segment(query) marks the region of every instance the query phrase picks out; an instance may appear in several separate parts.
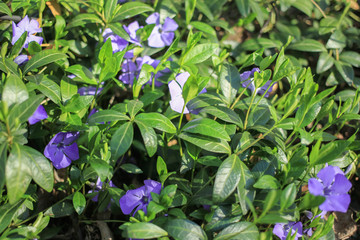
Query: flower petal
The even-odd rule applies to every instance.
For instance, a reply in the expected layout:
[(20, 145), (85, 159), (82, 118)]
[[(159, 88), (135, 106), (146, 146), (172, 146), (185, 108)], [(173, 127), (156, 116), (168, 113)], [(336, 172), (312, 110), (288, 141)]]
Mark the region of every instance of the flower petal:
[(135, 207), (142, 204), (141, 200), (143, 196), (144, 192), (144, 187), (140, 187), (140, 188), (132, 190), (127, 191), (127, 193), (123, 196), (120, 199), (120, 207), (122, 211), (125, 215), (127, 215), (131, 213)]
[(344, 175), (340, 174), (336, 174), (334, 182), (332, 186), (331, 187), (331, 194), (346, 194), (351, 189), (352, 185), (350, 181)]
[(160, 48), (165, 46), (165, 44), (161, 37), (161, 35), (159, 31), (159, 26), (155, 26), (148, 39), (148, 45), (151, 47)]
[(57, 151), (52, 159), (49, 159), (53, 162), (53, 166), (57, 169), (60, 169), (68, 167), (71, 163), (71, 161), (66, 155), (61, 152), (63, 151)]
[(21, 65), (28, 61), (29, 60), (27, 55), (22, 54), (22, 55), (17, 56), (14, 60), (15, 63), (19, 65)]
[(323, 183), (325, 187), (329, 187), (334, 180), (335, 176), (335, 170), (333, 166), (328, 166), (322, 169), (318, 172), (317, 176)]
[(273, 234), (277, 236), (282, 240), (286, 239), (286, 237), (284, 229), (284, 224), (282, 223), (278, 223), (276, 224), (275, 225), (273, 230)]
[(76, 142), (73, 143), (73, 144), (69, 146), (65, 146), (63, 150), (63, 152), (69, 159), (73, 161), (79, 159), (79, 154), (78, 147)]
[(324, 196), (324, 188), (323, 184), (318, 181), (318, 180), (314, 178), (310, 178), (312, 179), (309, 179), (308, 184), (309, 192), (314, 195), (317, 196)]
[(154, 24), (159, 25), (160, 23), (160, 17), (159, 13), (156, 12), (152, 14), (146, 19), (146, 23), (149, 24)]
[(161, 34), (161, 38), (165, 44), (167, 46), (171, 45), (171, 44), (173, 41), (175, 35), (174, 32), (162, 32)]
[(172, 31), (172, 32), (177, 30), (178, 26), (178, 24), (172, 19), (168, 17), (167, 17), (164, 22), (163, 27), (163, 31), (167, 32)]
[(319, 207), (321, 210), (326, 211), (337, 211), (345, 213), (347, 210), (349, 206), (351, 201), (350, 196), (349, 194), (344, 194), (340, 195), (333, 195), (327, 196), (325, 201)]

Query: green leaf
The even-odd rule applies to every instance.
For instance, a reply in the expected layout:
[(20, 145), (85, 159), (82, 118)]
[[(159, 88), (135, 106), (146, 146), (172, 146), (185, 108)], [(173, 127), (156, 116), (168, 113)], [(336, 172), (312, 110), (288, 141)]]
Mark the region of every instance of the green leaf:
[(256, 188), (263, 189), (277, 189), (281, 186), (280, 185), (277, 179), (274, 177), (270, 175), (262, 175), (258, 180), (253, 186)]
[(56, 15), (55, 32), (55, 38), (56, 40), (60, 39), (65, 36), (69, 32), (65, 31), (66, 23), (65, 19), (60, 15)]
[[(104, 182), (107, 178), (112, 176), (112, 168), (106, 161), (99, 159), (94, 158), (90, 160), (90, 162), (91, 168), (87, 168), (89, 169), (93, 169), (96, 173), (95, 176), (99, 176), (101, 180), (102, 181)], [(82, 174), (85, 175), (86, 171)], [(90, 171), (90, 175), (91, 177), (91, 173)], [(84, 177), (85, 179), (85, 176)]]
[(54, 205), (51, 206), (44, 214), (44, 215), (56, 218), (58, 218), (66, 216), (70, 216), (74, 211), (73, 204), (72, 204), (68, 201), (61, 201), (63, 202), (59, 202)]
[(117, 2), (119, 1), (115, 0), (106, 0), (105, 3), (104, 12), (104, 16), (107, 22), (109, 22), (110, 21), (113, 14), (117, 6)]
[(213, 191), (213, 202), (221, 202), (225, 200), (229, 196), (230, 196), (237, 186), (240, 180), (241, 172), (241, 161), (237, 155), (233, 154), (223, 161), (218, 170), (216, 176)]
[(337, 70), (340, 74), (343, 79), (348, 85), (352, 85), (354, 80), (354, 72), (353, 68), (349, 64), (341, 62), (342, 61), (335, 61), (335, 66)]
[(176, 128), (173, 124), (168, 118), (163, 115), (159, 113), (139, 113), (135, 118), (135, 120), (138, 120), (144, 122), (148, 125), (161, 131), (162, 131), (173, 134), (176, 133)]
[(340, 140), (338, 141), (331, 142), (321, 147), (319, 153), (316, 157), (316, 158), (310, 156), (310, 163), (312, 166), (320, 164), (323, 164), (335, 159), (341, 155), (346, 149), (350, 144), (350, 141)]
[(242, 121), (238, 115), (232, 110), (226, 107), (222, 106), (209, 106), (204, 108), (199, 112), (203, 112), (209, 114), (210, 114), (226, 122), (233, 123), (237, 125), (242, 128), (243, 124)]
[(204, 0), (197, 0), (196, 3), (196, 8), (202, 13), (211, 21), (215, 20), (214, 19), (214, 18), (213, 14), (211, 10), (205, 2)]
[(207, 236), (202, 228), (195, 223), (189, 220), (185, 219), (170, 219), (172, 220), (168, 220), (167, 225), (166, 223), (165, 228), (169, 234), (171, 236), (175, 239), (181, 239), (202, 240), (207, 240)]
[(211, 137), (223, 139), (227, 141), (231, 141), (229, 136), (225, 130), (224, 126), (213, 120), (208, 118), (198, 118), (193, 120), (192, 120), (184, 125), (182, 129), (182, 131), (193, 133), (196, 133)]
[(50, 192), (52, 191), (53, 187), (54, 178), (53, 173), (53, 169), (51, 164), (47, 158), (45, 158), (43, 154), (32, 148), (27, 146), (19, 146), (21, 151), (22, 152), (24, 157), (28, 159), (27, 161), (28, 165), (27, 167), (30, 168), (32, 178), (38, 185), (47, 191)]
[[(3, 188), (6, 180), (5, 177), (5, 169), (7, 158), (7, 143), (5, 142), (0, 145), (0, 190), (1, 192)], [(1, 233), (1, 228), (0, 231)], [(0, 222), (1, 224), (1, 220)]]
[(341, 49), (345, 47), (346, 45), (346, 36), (339, 30), (337, 30), (333, 32), (328, 41), (326, 45), (326, 48), (331, 49)]
[(240, 75), (236, 67), (230, 64), (226, 63), (222, 66), (219, 78), (219, 82), (221, 90), (227, 102), (228, 106), (231, 104), (236, 96), (237, 92), (240, 87), (240, 81), (241, 83)]
[(319, 113), (321, 109), (321, 102), (317, 102), (311, 107), (309, 108), (305, 114), (304, 118), (302, 119), (298, 118), (300, 117), (300, 115), (296, 115), (296, 119), (298, 120), (299, 126), (301, 128), (305, 127), (306, 126), (312, 122), (316, 117)]
[(75, 192), (75, 194), (73, 196), (73, 205), (76, 212), (80, 215), (83, 211), (85, 208), (86, 204), (86, 200), (83, 194), (79, 192)]
[(195, 64), (203, 62), (209, 58), (215, 53), (218, 48), (218, 44), (212, 43), (205, 43), (203, 44), (199, 44), (197, 45), (188, 52), (186, 54), (184, 57), (183, 61), (183, 65), (194, 64)]
[(197, 159), (197, 162), (203, 165), (208, 166), (212, 166), (219, 167), (222, 163), (222, 162), (218, 157), (212, 156), (206, 155), (208, 156), (199, 157), (201, 158)]
[(143, 105), (143, 103), (141, 101), (137, 100), (132, 100), (128, 102), (127, 105), (128, 112), (131, 118), (134, 118), (137, 113), (142, 109)]
[(190, 76), (185, 83), (183, 88), (182, 90), (182, 94), (184, 101), (185, 105), (191, 100), (197, 96), (199, 92), (199, 86), (197, 83), (197, 81), (194, 76)]
[(28, 44), (28, 49), (29, 55), (36, 55), (34, 54), (41, 52), (42, 50), (42, 46), (41, 48), (40, 44), (35, 41), (33, 41)]
[(95, 96), (89, 95), (80, 96), (79, 94), (75, 95), (70, 99), (66, 105), (64, 110), (68, 112), (76, 112), (89, 107), (94, 97)]
[(77, 76), (72, 80), (76, 81), (94, 85), (97, 85), (97, 82), (90, 70), (82, 65), (76, 64), (77, 65), (72, 65), (65, 70)]
[(112, 156), (113, 159), (117, 159), (121, 156), (126, 153), (126, 152), (130, 147), (132, 143), (134, 134), (133, 131), (133, 127), (131, 122), (127, 122), (117, 129), (112, 137), (110, 144)]
[(157, 164), (156, 167), (158, 175), (160, 176), (164, 174), (167, 174), (168, 173), (167, 166), (165, 162), (161, 156), (158, 156), (157, 160)]
[(46, 49), (34, 55), (26, 64), (23, 71), (24, 75), (30, 71), (34, 69), (38, 68), (51, 63), (55, 62), (59, 60), (66, 59), (67, 57), (67, 55), (56, 50), (50, 49)]
[(110, 23), (109, 26), (110, 28), (114, 33), (127, 41), (131, 41), (131, 39), (128, 33), (126, 32), (121, 24), (117, 22), (113, 22), (115, 23)]
[(203, 22), (197, 21), (193, 21), (189, 24), (191, 25), (195, 28), (199, 30), (212, 36), (215, 36), (216, 38), (216, 32), (214, 28), (208, 24), (207, 24)]
[(304, 39), (304, 40), (290, 44), (290, 46), (288, 46), (288, 50), (289, 49), (306, 52), (326, 52), (326, 49), (323, 44), (315, 40), (311, 39)]
[(102, 24), (103, 23), (101, 19), (95, 14), (87, 13), (81, 13), (83, 14), (76, 15), (68, 25), (67, 27), (68, 29), (71, 28), (81, 26), (83, 26), (88, 23), (98, 23)]
[(235, 1), (238, 9), (240, 13), (243, 17), (247, 17), (250, 13), (250, 7), (249, 0), (237, 0)]
[(298, 209), (301, 210), (310, 209), (314, 207), (317, 207), (324, 202), (325, 198), (326, 197), (320, 196), (315, 196), (309, 193), (307, 193), (301, 200), (300, 205), (299, 203)]
[(23, 102), (29, 98), (29, 95), (26, 87), (22, 80), (18, 77), (16, 75), (10, 74), (10, 76), (6, 78), (6, 82), (2, 93), (2, 101), (6, 102), (8, 106), (11, 106), (12, 104), (19, 103)]
[(266, 38), (255, 38), (253, 39), (249, 39), (240, 45), (242, 51), (255, 51), (262, 48), (266, 49), (271, 48), (278, 48), (278, 50), (281, 46), (282, 45), (281, 42), (273, 40)]
[(60, 89), (61, 93), (62, 101), (65, 102), (73, 97), (78, 92), (78, 88), (76, 84), (71, 83), (70, 79), (66, 78), (63, 78), (60, 83)]
[(338, 23), (338, 19), (329, 16), (326, 18), (321, 19), (319, 29), (319, 34), (322, 35), (332, 32), (336, 27)]
[(164, 96), (164, 92), (157, 89), (153, 90), (155, 91), (151, 91), (146, 93), (141, 97), (140, 98), (140, 102), (141, 100), (144, 104), (144, 108), (145, 107), (152, 103), (156, 100), (163, 96)]
[(40, 83), (41, 84), (36, 85), (36, 88), (46, 96), (50, 98), (52, 101), (58, 105), (62, 104), (61, 103), (61, 90), (57, 83), (50, 78), (46, 76), (44, 76)]
[(331, 55), (330, 55), (326, 52), (322, 52), (319, 57), (316, 69), (316, 71), (318, 74), (326, 71), (332, 67), (334, 63), (334, 60)]
[[(15, 43), (12, 48), (11, 51), (10, 57), (18, 56), (18, 55), (23, 47), (26, 39), (28, 35), (27, 31), (25, 31), (21, 36)], [(0, 6), (1, 8), (1, 4)]]
[(276, 58), (277, 56), (277, 52), (275, 55), (264, 57), (266, 58), (262, 59), (259, 66), (260, 66), (260, 70), (262, 71), (266, 69)]
[(123, 164), (119, 167), (128, 173), (135, 174), (140, 174), (144, 172), (140, 169), (140, 168), (135, 165), (130, 163), (125, 163), (127, 164)]
[(2, 233), (8, 226), (11, 222), (15, 215), (22, 205), (23, 203), (23, 201), (19, 201), (15, 204), (8, 204), (10, 203), (5, 204), (0, 207), (0, 233)]
[(3, 60), (0, 56), (0, 70), (6, 73), (11, 73), (21, 78), (21, 76), (19, 72), (18, 71), (18, 65), (10, 59), (9, 58), (5, 58), (5, 66)]
[(112, 22), (117, 22), (122, 20), (127, 19), (145, 12), (154, 11), (154, 9), (148, 5), (140, 2), (127, 2), (121, 6), (120, 10), (116, 12)]
[(136, 83), (136, 86), (141, 88), (141, 86), (145, 84), (150, 80), (152, 76), (152, 71), (153, 73), (154, 69), (151, 65), (147, 64), (143, 64), (140, 71), (138, 79)]
[[(4, 13), (10, 16), (12, 16), (11, 10), (9, 8), (5, 3), (1, 2), (0, 5), (0, 12)], [(1, 233), (1, 229), (0, 231)]]
[(234, 239), (251, 240), (258, 239), (259, 237), (259, 233), (258, 229), (254, 223), (246, 222), (239, 222), (237, 223), (231, 224), (231, 225), (225, 228), (220, 232), (218, 233), (214, 239), (215, 240), (223, 240)]
[(138, 223), (133, 223), (125, 228), (126, 229), (122, 232), (123, 237), (136, 239), (150, 239), (157, 238), (166, 237), (168, 234), (165, 230), (156, 225), (152, 223), (146, 222), (136, 222)]
[(139, 128), (141, 134), (144, 142), (145, 147), (149, 156), (150, 157), (151, 157), (156, 153), (158, 144), (157, 141), (157, 136), (155, 132), (152, 127), (145, 122), (141, 120), (135, 120), (136, 123)]
[(340, 60), (349, 64), (350, 64), (355, 67), (359, 68), (360, 66), (360, 54), (356, 52), (352, 51), (345, 51), (340, 54)]
[(13, 204), (21, 198), (25, 193), (31, 181), (31, 169), (29, 168), (28, 157), (24, 155), (24, 152), (22, 152), (18, 144), (13, 144), (13, 146), (9, 156), (7, 160), (5, 171), (6, 181), (7, 193), (9, 200), (10, 204)]
[(187, 26), (190, 22), (192, 18), (195, 8), (196, 4), (196, 0), (185, 0), (185, 5), (186, 21)]
[(11, 126), (15, 124), (16, 123), (16, 119), (18, 119), (20, 123), (22, 123), (28, 120), (28, 119), (36, 110), (38, 108), (44, 97), (43, 95), (36, 95), (31, 97), (23, 102), (14, 106), (10, 112), (9, 117), (9, 122)]
[(91, 116), (88, 121), (90, 125), (94, 125), (97, 123), (113, 121), (116, 121), (129, 120), (131, 119), (127, 116), (126, 115), (114, 110), (103, 110), (98, 112), (97, 112), (92, 115)]
[(296, 198), (297, 191), (296, 190), (296, 186), (294, 183), (290, 183), (282, 192), (281, 197), (280, 207), (281, 205), (281, 210), (284, 210), (290, 207), (294, 202)]
[(201, 148), (211, 152), (221, 153), (225, 153), (229, 154), (231, 153), (231, 149), (229, 145), (225, 140), (209, 137), (208, 137), (201, 135), (184, 132), (179, 135), (180, 138), (193, 144)]

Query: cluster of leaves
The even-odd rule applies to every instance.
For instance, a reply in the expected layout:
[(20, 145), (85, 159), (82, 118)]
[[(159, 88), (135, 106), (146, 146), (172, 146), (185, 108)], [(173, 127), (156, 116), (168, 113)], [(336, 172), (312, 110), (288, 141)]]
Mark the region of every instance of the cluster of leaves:
[[(33, 238), (49, 239), (61, 233), (74, 238), (65, 221), (57, 222), (57, 218), (71, 218), (80, 236), (86, 232), (76, 227), (103, 221), (110, 226), (111, 232), (118, 237), (138, 239), (271, 239), (273, 224), (303, 220), (305, 209), (317, 216), (325, 197), (311, 195), (304, 187), (326, 164), (348, 169), (347, 178), (357, 174), (357, 162), (360, 145), (354, 129), (358, 129), (360, 95), (358, 78), (354, 72), (360, 65), (359, 55), (354, 47), (359, 35), (351, 14), (351, 2), (330, 4), (325, 1), (281, 1), (277, 4), (264, 1), (238, 0), (234, 1), (190, 0), (183, 1), (161, 0), (153, 4), (135, 1), (120, 4), (117, 0), (90, 1), (40, 0), (14, 0), (0, 3), (0, 11), (6, 15), (0, 26), (1, 55), (0, 60), (1, 85), (0, 120), (0, 239)], [(113, 52), (111, 39), (104, 40), (103, 31), (108, 28), (125, 40), (130, 41), (130, 37), (123, 27), (135, 19), (141, 23), (153, 12), (159, 12), (161, 22), (168, 17), (174, 19), (179, 26), (175, 39), (169, 47), (151, 48), (146, 43), (154, 28), (154, 24), (145, 25), (136, 32), (142, 45), (130, 44), (123, 51)], [(76, 141), (80, 158), (64, 169), (54, 169), (50, 160), (43, 155), (45, 147), (53, 136), (60, 132), (79, 132), (80, 137)], [(148, 178), (162, 182), (161, 194), (147, 193), (151, 200), (147, 207), (147, 212), (140, 210), (130, 217), (121, 213), (119, 200), (129, 190), (137, 188), (143, 180)], [(27, 14), (37, 18), (43, 30), (44, 43), (30, 42), (28, 48), (23, 49), (27, 32), (12, 46), (12, 22), (21, 19)], [(123, 68), (124, 56), (128, 50), (134, 51), (134, 58), (148, 56), (160, 60), (156, 68), (144, 63), (132, 86), (117, 80)], [(182, 89), (183, 106), (195, 111), (188, 114), (179, 113), (171, 109), (168, 83), (183, 71), (191, 74)], [(316, 227), (310, 239), (334, 239), (332, 215), (326, 221), (319, 217), (306, 224), (308, 228)], [(254, 67), (259, 67), (252, 79), (256, 90), (271, 82), (269, 98), (243, 87), (240, 74)], [(249, 39), (241, 43), (225, 39), (240, 25), (245, 32), (267, 35)], [(26, 123), (41, 103), (49, 115), (47, 119), (33, 125)], [(170, 70), (159, 79), (163, 84), (158, 87), (146, 84), (156, 74), (165, 69)], [(13, 62), (22, 50), (30, 59), (23, 66)], [(99, 94), (85, 95), (77, 93), (81, 87), (94, 87)], [(234, 20), (229, 17), (234, 10), (238, 9), (242, 17)], [(304, 13), (299, 20), (290, 18), (297, 10)], [(342, 138), (344, 127), (353, 134)], [(320, 55), (299, 55), (298, 51), (315, 53)], [(96, 190), (95, 182), (99, 178), (103, 184)], [(199, 94), (205, 87), (208, 92)], [(318, 9), (326, 9), (324, 14)], [(98, 112), (90, 114), (96, 108)]]

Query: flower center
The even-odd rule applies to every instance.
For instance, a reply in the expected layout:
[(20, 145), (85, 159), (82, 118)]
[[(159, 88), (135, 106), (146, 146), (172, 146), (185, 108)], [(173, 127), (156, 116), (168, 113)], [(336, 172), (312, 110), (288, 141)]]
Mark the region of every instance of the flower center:
[(142, 203), (146, 204), (150, 201), (149, 200), (148, 196), (143, 196), (141, 200)]

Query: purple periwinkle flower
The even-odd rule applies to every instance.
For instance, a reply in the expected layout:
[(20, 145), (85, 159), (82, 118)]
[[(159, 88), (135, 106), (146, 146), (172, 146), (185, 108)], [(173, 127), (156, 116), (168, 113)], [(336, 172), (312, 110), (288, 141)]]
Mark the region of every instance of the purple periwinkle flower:
[(47, 118), (48, 116), (46, 112), (44, 107), (41, 105), (39, 105), (39, 106), (33, 114), (28, 119), (29, 124), (32, 125), (42, 120)]
[[(175, 79), (177, 79), (169, 82), (168, 85), (171, 97), (170, 105), (171, 109), (181, 114), (184, 106), (184, 99), (182, 95), (182, 91), (185, 83), (189, 77), (191, 75), (187, 72), (185, 72), (177, 75)], [(185, 106), (183, 113), (186, 114), (190, 112), (188, 108)], [(206, 91), (205, 87), (199, 94), (203, 93), (207, 92)]]
[(291, 236), (294, 236), (295, 232), (296, 234), (293, 240), (298, 240), (298, 238), (301, 238), (303, 234), (303, 230), (302, 229), (303, 227), (301, 222), (290, 222), (287, 224), (283, 223), (279, 223), (275, 224), (273, 231), (273, 234), (277, 236), (282, 240), (286, 240), (289, 233), (290, 232)]
[[(100, 177), (98, 177), (98, 178), (95, 185), (95, 189), (93, 190), (88, 191), (88, 193), (97, 192), (98, 192), (103, 189), (104, 182), (101, 181)], [(91, 200), (95, 202), (99, 201), (98, 200), (98, 198), (99, 194), (98, 194), (91, 199)], [(111, 180), (110, 180), (108, 184), (109, 184), (110, 187), (116, 187)]]
[[(126, 46), (130, 43), (137, 44), (135, 45), (141, 46), (141, 45), (138, 38), (137, 39), (136, 33), (138, 29), (142, 28), (142, 26), (139, 26), (138, 22), (134, 21), (127, 26), (123, 26), (124, 30), (128, 33), (130, 37), (130, 41), (129, 42), (112, 32), (112, 30), (108, 28), (104, 30), (103, 35), (104, 39), (104, 43), (110, 37), (111, 41), (113, 53), (121, 51), (126, 48)], [(132, 58), (134, 57), (133, 52), (133, 50), (131, 50), (126, 53), (124, 57), (127, 58)]]
[(310, 193), (316, 196), (324, 196), (325, 200), (319, 207), (320, 210), (325, 211), (337, 211), (345, 213), (347, 210), (351, 201), (350, 196), (348, 193), (352, 186), (351, 182), (347, 179), (343, 172), (339, 167), (335, 166), (327, 166), (320, 170), (317, 175), (318, 179), (314, 178), (310, 178), (308, 182), (308, 187)]
[[(260, 69), (258, 68), (254, 68), (250, 71), (245, 71), (244, 73), (240, 74), (241, 81), (242, 83), (242, 87), (250, 89), (252, 93), (256, 90), (256, 93), (262, 95), (264, 94), (267, 89), (270, 85), (271, 84), (271, 80), (267, 81), (264, 85), (257, 89), (255, 88), (254, 79), (253, 80), (255, 71), (256, 72), (260, 72)], [(265, 95), (265, 97), (269, 97), (269, 92), (271, 92), (273, 87), (273, 85), (272, 84), (268, 91)]]
[[(160, 60), (155, 60), (148, 56), (143, 56), (145, 57), (140, 57), (136, 58), (135, 62), (131, 61), (131, 59), (125, 59), (123, 62), (121, 71), (123, 72), (119, 75), (119, 80), (123, 82), (124, 84), (128, 84), (132, 85), (134, 80), (134, 78), (138, 78), (139, 75), (143, 64), (147, 64), (153, 66), (151, 67), (156, 68), (160, 62)], [(169, 69), (165, 69), (161, 71), (160, 71), (155, 75), (155, 86), (161, 86), (162, 82), (156, 81), (156, 79), (160, 77), (165, 73), (170, 71)], [(148, 84), (152, 84), (152, 76), (147, 83)]]
[(27, 48), (29, 43), (32, 41), (36, 41), (37, 43), (41, 45), (43, 41), (43, 37), (35, 36), (36, 33), (40, 33), (43, 30), (39, 27), (39, 23), (35, 20), (34, 19), (30, 20), (27, 15), (16, 25), (13, 21), (12, 25), (13, 31), (12, 45), (16, 44), (15, 43), (21, 36), (24, 32), (27, 32), (27, 37), (26, 39), (23, 47)]
[(75, 141), (76, 141), (79, 136), (79, 132), (59, 132), (53, 137), (45, 148), (44, 153), (45, 157), (51, 160), (53, 164), (56, 169), (61, 169), (69, 166), (72, 161), (79, 159), (79, 154), (78, 147)]
[(159, 48), (171, 45), (172, 42), (175, 36), (174, 31), (176, 31), (178, 27), (178, 24), (172, 19), (168, 17), (165, 19), (164, 24), (160, 24), (160, 17), (159, 13), (156, 12), (152, 14), (146, 19), (146, 24), (155, 24), (155, 26), (152, 31), (148, 39), (148, 45), (151, 47)]
[(161, 183), (158, 182), (153, 180), (144, 180), (145, 185), (133, 190), (128, 190), (125, 195), (121, 197), (120, 202), (120, 206), (122, 211), (125, 215), (129, 215), (135, 209), (133, 216), (139, 210), (143, 210), (146, 215), (147, 211), (147, 207), (151, 200), (152, 200), (151, 193), (152, 192), (158, 194), (160, 194), (161, 190)]
[(27, 55), (22, 54), (22, 55), (17, 56), (14, 60), (15, 63), (19, 65), (21, 65), (28, 61), (29, 60)]
[(78, 90), (78, 92), (80, 96), (87, 95), (98, 95), (103, 89), (104, 88), (100, 88), (96, 89), (98, 88), (93, 86), (89, 86), (87, 87), (80, 87)]

